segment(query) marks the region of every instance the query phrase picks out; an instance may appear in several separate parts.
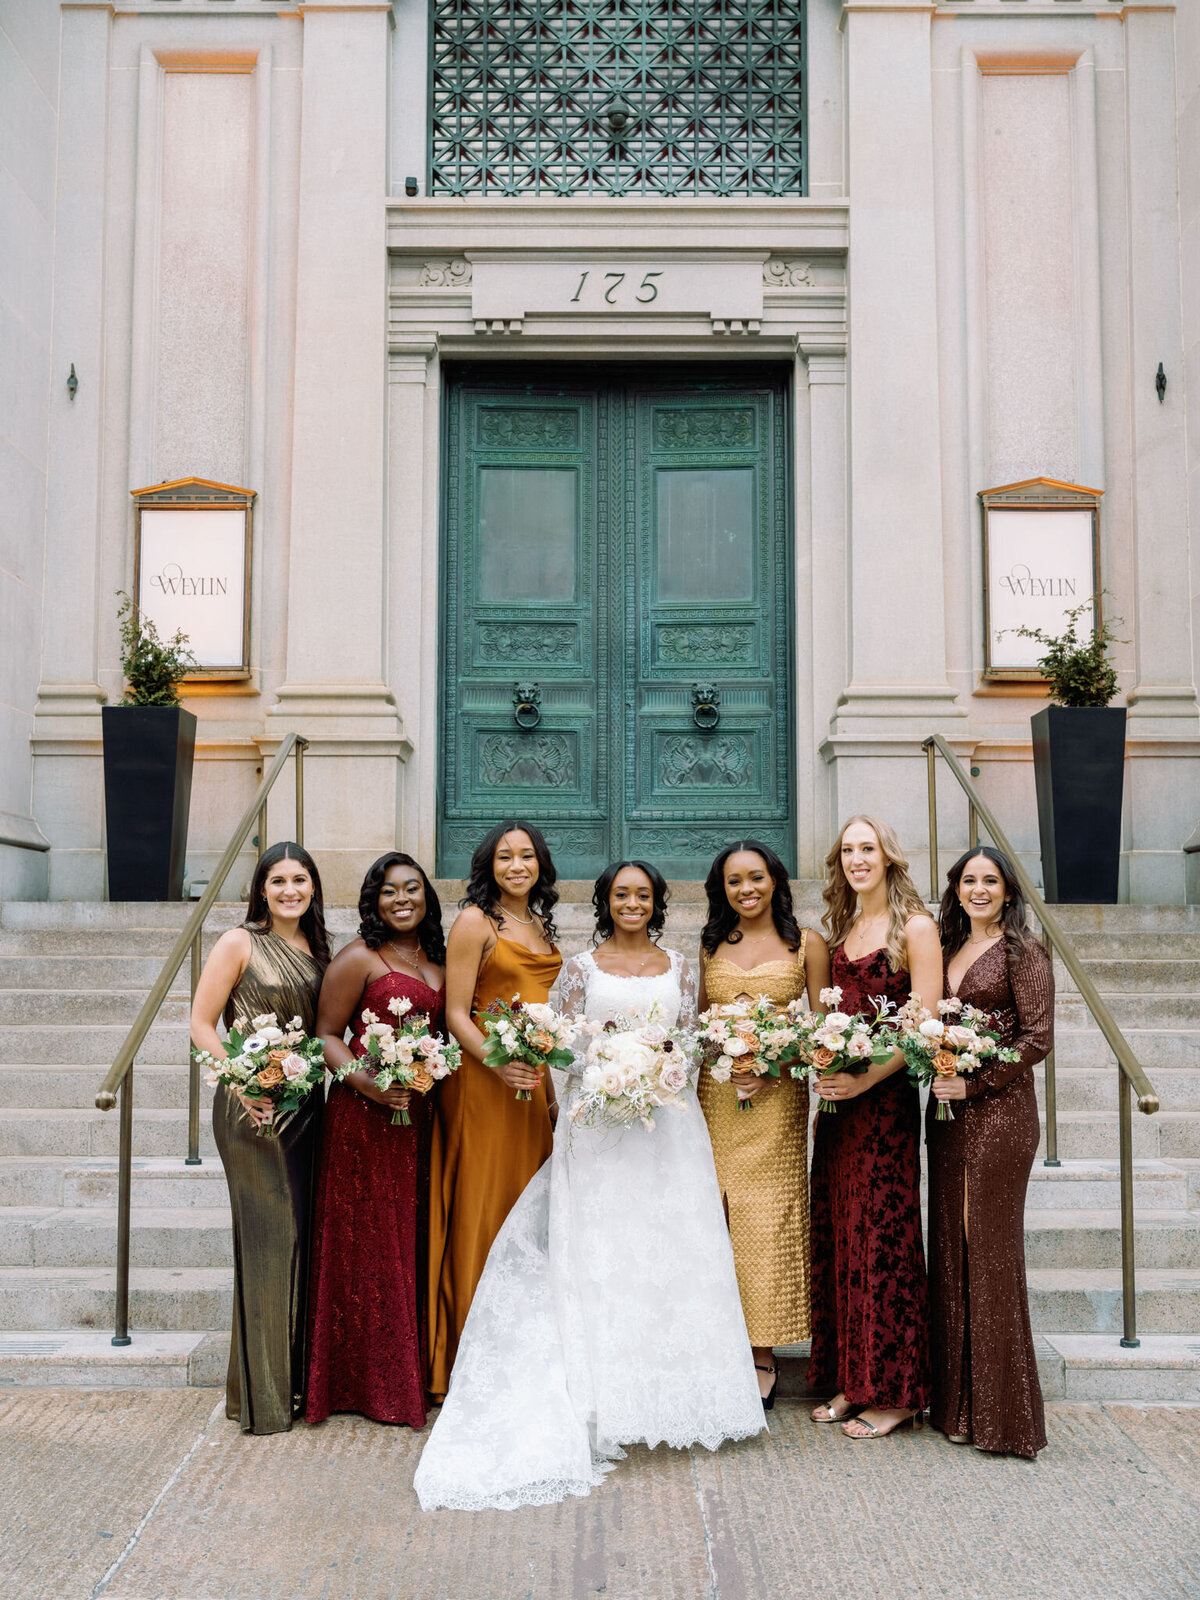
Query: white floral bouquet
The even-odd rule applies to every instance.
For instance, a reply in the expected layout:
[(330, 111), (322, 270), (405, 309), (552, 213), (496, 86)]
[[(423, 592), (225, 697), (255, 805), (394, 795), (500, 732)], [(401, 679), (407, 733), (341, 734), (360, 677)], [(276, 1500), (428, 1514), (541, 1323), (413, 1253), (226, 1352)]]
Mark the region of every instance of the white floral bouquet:
[(193, 1050), (193, 1056), (206, 1071), (206, 1081), (212, 1088), (222, 1083), (248, 1100), (268, 1108), (270, 1116), (258, 1125), (258, 1135), (273, 1136), (280, 1118), (297, 1110), (307, 1095), (324, 1082), (325, 1068), (322, 1040), (305, 1035), (300, 1017), (292, 1018), (286, 1029), (279, 1027), (274, 1012), (236, 1022), (228, 1031), (228, 1055), (219, 1061), (206, 1050)]
[[(367, 1008), (360, 1014), (364, 1028), (359, 1038), (365, 1054), (339, 1067), (336, 1076), (340, 1081), (356, 1070), (368, 1070), (380, 1090), (397, 1086), (423, 1094), (430, 1092), (435, 1084), (456, 1071), (461, 1063), (461, 1046), (452, 1039), (446, 1039), (432, 1032), (426, 1014), (412, 1011), (412, 1002), (406, 997), (395, 997), (388, 1002), (388, 1008), (396, 1019), (396, 1024), (385, 1022)], [(394, 1110), (391, 1125), (412, 1125), (408, 1109)]]
[[(895, 1018), (898, 1046), (904, 1054), (909, 1075), (919, 1085), (928, 1085), (940, 1076), (971, 1075), (987, 1060), (1013, 1062), (1020, 1059), (1020, 1052), (999, 1045), (1000, 1032), (993, 1018), (978, 1008), (953, 997), (938, 1002), (936, 1015), (911, 999)], [(948, 1102), (939, 1099), (934, 1120), (954, 1120), (954, 1114)]]
[[(869, 1017), (863, 1013), (848, 1014), (840, 1009), (843, 999), (842, 988), (834, 986), (820, 990), (819, 1003), (828, 1008), (824, 1014), (804, 1010), (800, 1001), (793, 1001), (788, 1009), (801, 1040), (797, 1061), (791, 1067), (793, 1077), (810, 1077), (814, 1081), (838, 1072), (863, 1073), (872, 1065), (886, 1062), (897, 1049), (896, 1036), (887, 1019), (896, 1007), (885, 996), (877, 996), (870, 999), (876, 1015)], [(837, 1112), (836, 1102), (819, 1097), (819, 1111), (831, 1113)]]
[(576, 1037), (592, 1035), (586, 1048), (580, 1086), (568, 1112), (571, 1123), (625, 1127), (639, 1121), (648, 1131), (654, 1128), (654, 1112), (662, 1107), (683, 1108), (690, 1069), (692, 1038), (680, 1030), (668, 1030), (655, 1023), (652, 1015), (649, 1021), (624, 1025), (612, 1021), (602, 1024), (581, 1021), (575, 1028)]
[[(734, 1070), (759, 1076), (778, 1078), (782, 1068), (798, 1060), (803, 1036), (787, 1010), (777, 1006), (764, 995), (755, 1000), (746, 1000), (710, 1007), (700, 1018), (699, 1046), (703, 1064), (708, 1066), (712, 1079), (719, 1084), (729, 1082)], [(751, 1109), (754, 1103), (739, 1088), (737, 1102), (739, 1109)]]
[[(509, 1002), (494, 1000), (476, 1018), (487, 1040), (482, 1058), (486, 1066), (496, 1069), (516, 1060), (542, 1073), (548, 1067), (571, 1068), (574, 1058), (570, 1046), (576, 1025), (544, 1003), (525, 1003), (515, 994)], [(531, 1101), (532, 1092), (528, 1090), (516, 1090), (517, 1101)]]

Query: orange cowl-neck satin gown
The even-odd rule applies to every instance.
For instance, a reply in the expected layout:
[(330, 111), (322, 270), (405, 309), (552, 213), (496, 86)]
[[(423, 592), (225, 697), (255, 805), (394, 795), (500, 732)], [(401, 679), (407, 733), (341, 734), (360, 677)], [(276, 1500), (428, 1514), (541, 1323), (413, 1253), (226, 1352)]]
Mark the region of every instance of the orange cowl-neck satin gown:
[[(492, 1242), (523, 1189), (550, 1154), (553, 1140), (544, 1082), (525, 1103), (493, 1071), (464, 1051), (460, 1069), (437, 1087), (430, 1176), (429, 1322), (430, 1392), (436, 1402), (445, 1396), (462, 1329)], [(473, 1017), (494, 999), (545, 1002), (562, 964), (560, 952), (537, 953), (501, 936), (479, 972), (472, 1004)]]

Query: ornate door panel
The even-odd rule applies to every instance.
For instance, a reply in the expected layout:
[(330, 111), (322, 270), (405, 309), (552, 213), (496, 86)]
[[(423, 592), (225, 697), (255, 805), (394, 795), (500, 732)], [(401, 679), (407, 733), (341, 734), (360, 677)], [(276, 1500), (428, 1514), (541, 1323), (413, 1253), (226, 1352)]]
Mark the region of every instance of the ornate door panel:
[(563, 877), (591, 877), (617, 855), (645, 854), (671, 876), (701, 875), (719, 846), (736, 836), (760, 835), (792, 865), (789, 630), (791, 608), (784, 382), (738, 377), (648, 385), (631, 372), (589, 372), (587, 388), (558, 383), (542, 369), (533, 384), (512, 374), (466, 374), (449, 384), (446, 423), (440, 873), (460, 876), (480, 835), (504, 814), (523, 813), (544, 828)]

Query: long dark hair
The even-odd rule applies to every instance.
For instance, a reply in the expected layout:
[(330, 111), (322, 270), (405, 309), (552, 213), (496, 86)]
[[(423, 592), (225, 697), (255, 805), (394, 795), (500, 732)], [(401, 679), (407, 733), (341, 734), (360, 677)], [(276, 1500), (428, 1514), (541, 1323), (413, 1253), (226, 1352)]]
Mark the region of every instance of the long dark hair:
[(404, 852), (392, 851), (378, 858), (368, 869), (361, 887), (358, 902), (360, 922), (358, 933), (369, 949), (377, 951), (392, 935), (392, 931), (383, 920), (378, 909), (379, 897), (389, 871), (396, 866), (410, 866), (420, 877), (424, 887), (426, 914), (415, 930), (421, 948), (432, 964), (445, 966), (446, 953), (440, 902), (433, 885), (422, 867), (412, 856)]
[(592, 900), (595, 910), (596, 926), (593, 938), (593, 946), (613, 936), (614, 924), (610, 903), (610, 894), (616, 877), (624, 868), (634, 868), (644, 873), (652, 886), (653, 909), (645, 930), (652, 941), (656, 943), (664, 928), (669, 898), (669, 890), (666, 880), (653, 865), (641, 859), (628, 859), (609, 864), (595, 881)]
[(1000, 927), (1010, 965), (1018, 961), (1031, 941), (1027, 901), (1016, 879), (1012, 862), (1006, 853), (991, 845), (979, 845), (964, 852), (947, 872), (947, 885), (941, 900), (938, 917), (939, 931), (944, 958), (948, 959), (966, 942), (971, 930), (970, 920), (959, 899), (958, 892), (964, 869), (973, 858), (984, 857), (996, 867), (1005, 884), (1005, 898), (1000, 919)]
[(538, 866), (538, 878), (529, 895), (529, 909), (541, 922), (547, 940), (553, 945), (557, 934), (552, 912), (560, 897), (555, 886), (557, 875), (545, 838), (538, 828), (521, 819), (506, 819), (493, 827), (480, 842), (472, 856), (465, 896), (459, 901), (460, 909), (474, 904), (499, 927), (503, 925), (503, 915), (500, 905), (500, 890), (493, 873), (493, 860), (497, 847), (506, 834), (522, 830), (532, 842)]
[(791, 951), (799, 950), (802, 934), (794, 913), (792, 896), (786, 867), (780, 857), (768, 846), (752, 838), (730, 843), (715, 858), (705, 880), (705, 887), (708, 903), (708, 918), (701, 933), (701, 947), (709, 956), (714, 953), (722, 942), (737, 943), (743, 936), (737, 925), (739, 916), (728, 900), (724, 882), (724, 870), (730, 855), (739, 852), (753, 852), (761, 857), (773, 881), (771, 916), (777, 933)]
[(265, 850), (258, 862), (251, 882), (248, 904), (243, 926), (256, 931), (271, 931), (271, 918), (265, 895), (265, 882), (270, 873), (283, 859), (295, 860), (309, 875), (313, 885), (313, 893), (309, 906), (299, 920), (299, 927), (306, 937), (311, 953), (322, 969), (330, 963), (331, 955), (325, 923), (321, 879), (313, 857), (295, 841), (282, 841)]

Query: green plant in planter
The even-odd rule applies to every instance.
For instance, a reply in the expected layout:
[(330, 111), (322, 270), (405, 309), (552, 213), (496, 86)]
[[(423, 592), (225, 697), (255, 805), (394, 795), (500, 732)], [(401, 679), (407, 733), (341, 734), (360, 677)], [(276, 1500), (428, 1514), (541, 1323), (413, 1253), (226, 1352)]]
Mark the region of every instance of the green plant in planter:
[[(1045, 652), (1036, 664), (1049, 683), (1049, 698), (1060, 705), (1074, 707), (1107, 707), (1117, 692), (1117, 674), (1107, 655), (1107, 649), (1114, 642), (1126, 643), (1115, 635), (1108, 619), (1085, 640), (1081, 640), (1077, 631), (1078, 618), (1092, 611), (1092, 602), (1088, 601), (1064, 612), (1068, 627), (1057, 636), (1023, 626), (1013, 630), (1018, 636), (1033, 639), (1044, 647)], [(1119, 625), (1124, 620), (1118, 617), (1111, 620)]]
[(162, 640), (153, 621), (142, 616), (126, 591), (117, 591), (122, 603), (118, 613), (121, 643), (121, 664), (127, 685), (123, 699), (125, 705), (173, 707), (179, 705), (178, 684), (190, 672), (200, 664), (187, 647), (189, 637), (179, 630), (171, 640)]

